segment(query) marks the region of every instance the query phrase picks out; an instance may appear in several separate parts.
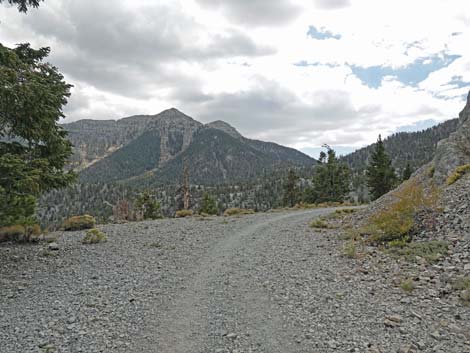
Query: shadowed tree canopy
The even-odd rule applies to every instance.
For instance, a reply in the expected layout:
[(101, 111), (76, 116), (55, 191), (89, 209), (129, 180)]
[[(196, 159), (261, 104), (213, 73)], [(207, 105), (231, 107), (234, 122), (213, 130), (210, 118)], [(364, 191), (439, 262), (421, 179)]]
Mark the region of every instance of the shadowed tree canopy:
[(22, 12), (27, 12), (28, 8), (33, 7), (33, 8), (37, 8), (42, 0), (0, 0), (0, 3), (4, 3), (6, 2), (11, 5), (15, 5), (17, 6), (19, 11)]
[(49, 48), (33, 49), (27, 44), (22, 44), (13, 49), (8, 48), (0, 44), (0, 226), (16, 223), (25, 223), (33, 216), (36, 199), (43, 192), (68, 185), (75, 177), (74, 173), (63, 170), (72, 152), (72, 145), (66, 138), (66, 133), (58, 124), (58, 120), (63, 117), (62, 107), (67, 103), (71, 86), (64, 81), (62, 76), (55, 67), (43, 61), (49, 53)]

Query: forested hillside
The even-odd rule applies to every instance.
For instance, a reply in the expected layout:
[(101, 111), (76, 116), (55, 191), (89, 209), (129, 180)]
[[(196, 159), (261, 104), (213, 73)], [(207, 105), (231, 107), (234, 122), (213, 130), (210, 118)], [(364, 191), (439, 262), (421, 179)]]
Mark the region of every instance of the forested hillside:
[[(417, 132), (402, 132), (394, 134), (384, 140), (385, 148), (392, 160), (392, 164), (399, 173), (405, 168), (408, 161), (414, 171), (431, 160), (433, 159), (436, 148), (439, 141), (448, 137), (451, 133), (455, 131), (458, 125), (458, 119), (452, 119), (425, 130)], [(369, 145), (341, 158), (357, 173), (360, 174), (366, 169), (368, 159), (375, 145)]]

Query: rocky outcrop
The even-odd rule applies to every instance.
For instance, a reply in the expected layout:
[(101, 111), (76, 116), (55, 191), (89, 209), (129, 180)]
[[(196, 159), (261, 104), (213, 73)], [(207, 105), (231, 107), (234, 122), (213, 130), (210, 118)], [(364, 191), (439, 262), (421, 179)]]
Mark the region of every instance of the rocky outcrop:
[(439, 184), (443, 184), (449, 175), (452, 174), (457, 167), (463, 165), (470, 164), (470, 93), (469, 93), (466, 106), (459, 115), (459, 126), (456, 132), (452, 133), (449, 138), (439, 142), (434, 159), (434, 181)]
[(202, 124), (187, 116), (176, 109), (172, 108), (155, 115), (139, 115), (121, 119), (117, 121), (111, 120), (92, 120), (88, 119), (62, 125), (69, 133), (69, 138), (74, 146), (74, 154), (71, 159), (71, 167), (79, 171), (84, 169), (102, 160), (137, 138), (149, 130), (157, 130), (161, 138), (160, 155), (160, 164), (164, 163), (172, 158), (189, 146), (195, 133), (201, 128)]
[(234, 127), (224, 121), (218, 120), (216, 121), (215, 121), (205, 125), (205, 127), (215, 129), (222, 131), (231, 136), (237, 139), (242, 139), (244, 138)]

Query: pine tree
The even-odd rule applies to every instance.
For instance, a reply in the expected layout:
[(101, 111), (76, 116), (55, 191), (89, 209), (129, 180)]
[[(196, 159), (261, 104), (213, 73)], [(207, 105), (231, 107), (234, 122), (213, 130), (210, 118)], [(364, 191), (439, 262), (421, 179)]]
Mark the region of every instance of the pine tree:
[(297, 183), (299, 178), (291, 168), (288, 173), (287, 179), (284, 185), (283, 205), (288, 207), (292, 207), (297, 204), (298, 200), (299, 202), (300, 194), (299, 189)]
[(408, 180), (411, 176), (413, 172), (411, 166), (409, 162), (407, 162), (405, 169), (403, 171), (402, 177), (402, 181), (404, 181)]
[(367, 181), (373, 199), (377, 199), (391, 190), (394, 186), (396, 182), (396, 177), (394, 168), (392, 167), (391, 160), (386, 151), (380, 135), (379, 136), (375, 148), (369, 160), (369, 164), (366, 171)]
[(72, 152), (72, 146), (66, 137), (67, 133), (58, 124), (58, 120), (64, 117), (62, 109), (70, 95), (71, 86), (64, 82), (63, 77), (55, 67), (44, 61), (50, 52), (49, 48), (33, 49), (27, 44), (20, 44), (14, 50), (0, 45), (0, 227), (16, 223), (32, 223), (37, 198), (44, 192), (70, 184), (76, 176), (70, 172), (64, 172), (64, 167)]
[(145, 191), (140, 194), (135, 203), (136, 208), (141, 212), (143, 219), (155, 219), (162, 218), (161, 207), (160, 203), (157, 201), (153, 195), (151, 195), (149, 191)]
[(343, 202), (350, 189), (350, 171), (347, 165), (339, 161), (334, 150), (327, 145), (323, 145), (327, 149), (327, 153), (321, 151), (319, 160), (320, 164), (314, 168), (314, 175), (312, 179), (313, 186), (305, 191), (304, 200), (309, 203), (336, 202)]
[(218, 214), (218, 209), (217, 204), (215, 200), (210, 194), (206, 192), (203, 194), (202, 205), (201, 203), (200, 213), (206, 213), (204, 214), (214, 215)]

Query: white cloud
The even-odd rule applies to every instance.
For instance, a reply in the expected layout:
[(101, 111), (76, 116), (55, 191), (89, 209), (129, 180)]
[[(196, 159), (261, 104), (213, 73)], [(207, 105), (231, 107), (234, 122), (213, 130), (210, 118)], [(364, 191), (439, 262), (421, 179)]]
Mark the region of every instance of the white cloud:
[[(70, 121), (82, 118), (109, 119), (144, 113), (153, 114), (174, 105), (200, 121), (225, 120), (250, 137), (270, 140), (299, 148), (319, 146), (324, 142), (336, 145), (360, 146), (375, 141), (378, 134), (387, 135), (399, 127), (430, 119), (440, 121), (457, 116), (464, 103), (463, 97), (470, 88), (470, 10), (466, 0), (455, 0), (450, 3), (437, 0), (398, 0), (391, 2), (371, 0), (350, 1), (342, 0), (225, 1), (211, 0), (164, 0), (157, 2), (146, 0), (116, 0), (111, 8), (95, 1), (49, 0), (26, 15), (18, 14), (15, 9), (0, 6), (0, 41), (8, 45), (30, 40), (35, 46), (50, 45), (53, 51), (51, 59), (65, 74), (67, 79), (76, 86), (66, 111)], [(460, 56), (447, 67), (438, 68), (416, 86), (408, 86), (392, 75), (384, 76), (378, 88), (370, 88), (352, 73), (350, 65), (362, 67), (385, 66), (397, 69), (443, 54)], [(316, 40), (307, 35), (310, 26), (324, 28), (340, 39)], [(311, 65), (296, 66), (300, 61)]]

